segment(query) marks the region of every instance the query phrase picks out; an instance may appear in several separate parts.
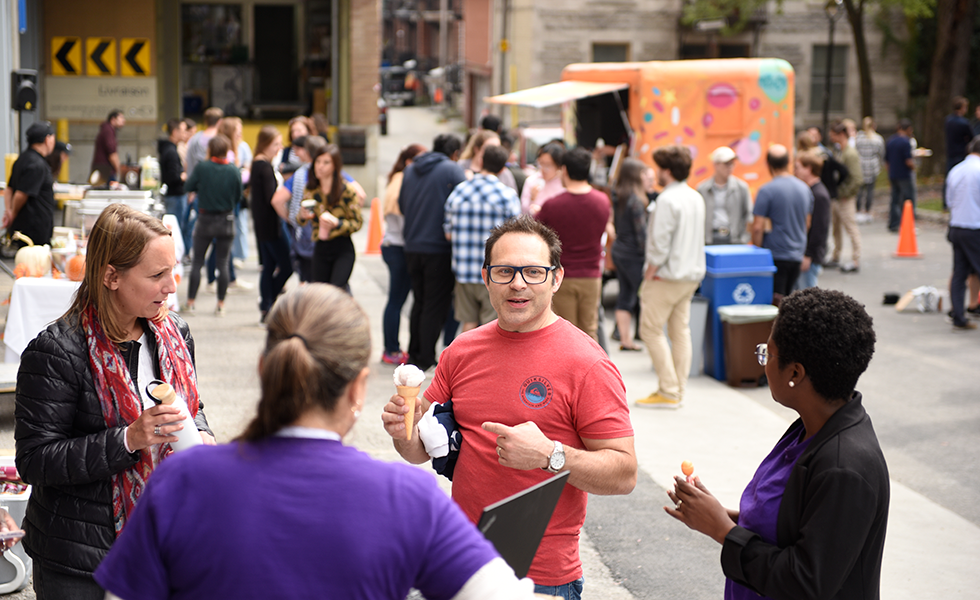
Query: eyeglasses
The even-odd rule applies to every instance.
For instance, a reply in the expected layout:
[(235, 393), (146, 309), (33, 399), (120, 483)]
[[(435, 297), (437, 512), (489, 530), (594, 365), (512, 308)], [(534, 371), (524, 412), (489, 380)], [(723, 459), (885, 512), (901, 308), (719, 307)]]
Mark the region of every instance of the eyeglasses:
[(487, 268), (490, 281), (496, 284), (508, 284), (512, 282), (519, 271), (525, 283), (532, 285), (541, 284), (546, 281), (550, 272), (557, 268), (553, 266), (526, 266), (520, 267), (509, 265), (488, 265)]
[(755, 353), (757, 359), (759, 364), (763, 366), (766, 366), (771, 355), (768, 350), (768, 347), (766, 343), (761, 343), (756, 346)]

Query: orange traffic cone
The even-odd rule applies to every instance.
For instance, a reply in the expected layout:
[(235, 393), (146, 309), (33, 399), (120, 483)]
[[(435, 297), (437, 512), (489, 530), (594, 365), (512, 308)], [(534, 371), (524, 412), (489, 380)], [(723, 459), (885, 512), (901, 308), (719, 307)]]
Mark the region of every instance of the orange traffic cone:
[(382, 228), (381, 201), (375, 197), (371, 202), (371, 212), (369, 222), (368, 238), (366, 247), (365, 254), (381, 254), (381, 243), (383, 235)]
[(899, 235), (899, 240), (897, 250), (894, 256), (901, 258), (920, 258), (921, 256), (918, 251), (915, 229), (915, 222), (913, 205), (911, 200), (905, 200)]

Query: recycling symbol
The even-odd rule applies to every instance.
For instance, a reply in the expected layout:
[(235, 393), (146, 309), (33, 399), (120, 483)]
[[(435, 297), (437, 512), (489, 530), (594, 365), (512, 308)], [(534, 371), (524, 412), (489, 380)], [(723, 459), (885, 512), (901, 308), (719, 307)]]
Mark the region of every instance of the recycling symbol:
[(732, 294), (732, 297), (736, 304), (751, 304), (756, 296), (755, 292), (751, 284), (747, 283), (740, 283), (735, 288)]

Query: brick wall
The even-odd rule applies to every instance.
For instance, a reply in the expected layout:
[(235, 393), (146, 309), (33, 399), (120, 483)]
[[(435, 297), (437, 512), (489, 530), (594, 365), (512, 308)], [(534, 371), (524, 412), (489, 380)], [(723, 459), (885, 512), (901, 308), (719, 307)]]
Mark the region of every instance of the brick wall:
[(376, 124), (378, 119), (377, 94), (373, 87), (379, 82), (379, 72), (381, 56), (381, 4), (380, 0), (353, 0), (350, 4), (350, 36), (351, 84), (349, 90), (341, 90), (341, 94), (349, 94), (351, 110), (350, 115), (351, 124), (364, 125)]

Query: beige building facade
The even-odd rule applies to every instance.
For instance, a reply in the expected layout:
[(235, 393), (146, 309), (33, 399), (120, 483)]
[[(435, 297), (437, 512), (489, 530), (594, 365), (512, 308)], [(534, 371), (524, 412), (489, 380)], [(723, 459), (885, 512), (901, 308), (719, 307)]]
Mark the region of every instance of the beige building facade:
[[(671, 60), (694, 58), (770, 57), (786, 59), (796, 71), (796, 124), (798, 128), (821, 123), (826, 72), (829, 21), (822, 2), (807, 0), (787, 0), (779, 12), (774, 1), (751, 17), (742, 33), (723, 37), (707, 23), (707, 30), (681, 24), (682, 0), (567, 0), (557, 3), (534, 0), (496, 0), (493, 24), (495, 74), (490, 78), (493, 95), (560, 81), (562, 69), (570, 63)], [(881, 128), (892, 128), (906, 107), (907, 89), (900, 45), (887, 43), (872, 11), (865, 15), (865, 32), (872, 72), (875, 116)], [(830, 120), (847, 117), (861, 121), (860, 81), (852, 31), (844, 14), (835, 23)], [(520, 123), (558, 123), (558, 109), (518, 109)], [(900, 12), (885, 14), (885, 19), (894, 34), (905, 35), (905, 24)], [(511, 127), (511, 111), (489, 105), (476, 98), (474, 110), (499, 113)], [(509, 76), (501, 78), (496, 70), (502, 63)], [(506, 44), (502, 44), (501, 31), (507, 31)]]

